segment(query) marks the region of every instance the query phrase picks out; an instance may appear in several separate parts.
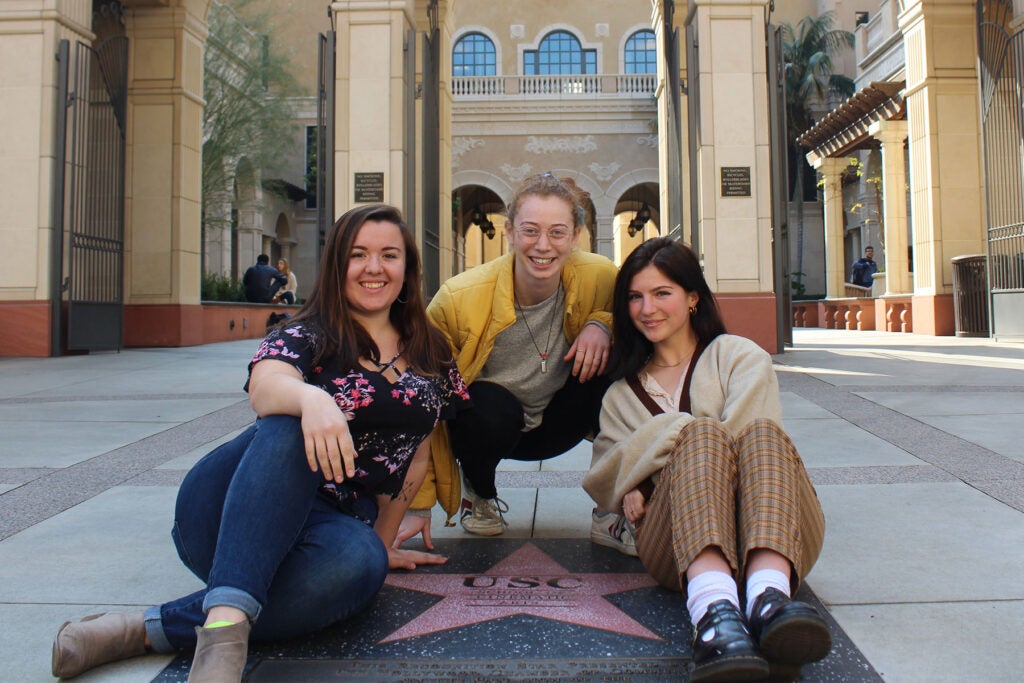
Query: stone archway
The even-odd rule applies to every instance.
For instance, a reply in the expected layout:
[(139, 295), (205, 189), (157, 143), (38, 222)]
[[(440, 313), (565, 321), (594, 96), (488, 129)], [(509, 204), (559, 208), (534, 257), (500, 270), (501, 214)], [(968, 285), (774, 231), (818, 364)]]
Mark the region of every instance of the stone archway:
[(505, 237), (505, 200), (490, 188), (480, 185), (455, 185), (453, 190), (452, 214), (453, 238), (455, 249), (454, 269), (459, 272), (488, 261), (506, 252), (507, 248)]
[(660, 235), (661, 209), (659, 203), (659, 185), (655, 182), (643, 182), (632, 185), (620, 193), (613, 212), (614, 244), (614, 262), (621, 264), (629, 254), (644, 241)]

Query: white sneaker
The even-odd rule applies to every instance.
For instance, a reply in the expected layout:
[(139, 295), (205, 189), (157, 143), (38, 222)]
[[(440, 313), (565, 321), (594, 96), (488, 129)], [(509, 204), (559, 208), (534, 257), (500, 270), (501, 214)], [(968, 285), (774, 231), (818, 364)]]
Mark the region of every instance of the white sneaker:
[(509, 509), (507, 503), (500, 498), (486, 499), (477, 496), (470, 486), (464, 480), (463, 485), (464, 493), (460, 507), (460, 523), (465, 531), (476, 535), (487, 536), (493, 536), (502, 534), (508, 525), (503, 516)]
[(624, 554), (636, 557), (638, 554), (636, 548), (632, 524), (623, 516), (610, 512), (600, 512), (595, 508), (592, 513), (592, 523), (590, 535), (591, 541), (597, 544), (615, 549)]

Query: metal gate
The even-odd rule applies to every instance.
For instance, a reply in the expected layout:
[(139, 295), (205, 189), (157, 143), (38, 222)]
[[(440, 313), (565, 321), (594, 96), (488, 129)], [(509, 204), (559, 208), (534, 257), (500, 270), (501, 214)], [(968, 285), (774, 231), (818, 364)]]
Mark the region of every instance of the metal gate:
[(680, 75), (680, 30), (674, 27), (675, 1), (669, 0), (664, 3), (662, 27), (663, 52), (666, 56), (666, 89), (667, 105), (665, 109), (666, 117), (664, 129), (668, 138), (665, 183), (666, 192), (660, 194), (668, 200), (662, 210), (664, 224), (668, 227), (667, 236), (678, 240), (689, 241), (690, 246), (699, 251), (699, 245), (696, 241), (697, 225), (691, 222), (691, 235), (684, 235), (683, 162), (683, 141), (681, 131), (681, 122), (683, 118), (681, 95), (684, 87)]
[[(422, 103), (423, 197), (423, 210), (421, 215), (422, 241), (420, 246), (422, 254), (424, 296), (431, 297), (440, 288), (440, 172), (440, 77), (441, 61), (440, 52), (441, 42), (438, 18), (438, 5), (436, 0), (431, 0), (428, 7), (429, 32), (424, 34), (423, 44), (423, 99)], [(414, 162), (406, 171), (406, 181), (412, 185), (416, 176)], [(406, 54), (406, 60), (414, 61), (415, 50), (411, 44)], [(408, 149), (415, 149), (414, 142)], [(408, 66), (413, 71), (414, 63)], [(410, 108), (415, 104), (410, 100)]]
[(319, 34), (318, 51), (318, 96), (316, 142), (316, 197), (318, 233), (318, 258), (322, 255), (327, 233), (331, 228), (335, 220), (334, 197), (334, 129), (335, 107), (335, 48), (336, 34), (333, 31)]
[[(123, 286), (125, 139), (128, 39), (124, 36), (112, 36), (93, 48), (80, 42), (71, 47), (67, 40), (61, 41), (58, 57), (60, 61), (58, 128), (55, 193), (60, 208), (54, 214), (63, 238), (55, 241), (55, 272), (62, 273), (54, 295), (55, 305), (67, 301), (67, 349), (72, 350), (99, 350), (120, 349), (123, 344)], [(54, 353), (60, 350), (60, 330), (54, 334)]]
[(991, 295), (991, 331), (994, 336), (1024, 336), (1024, 153), (1022, 147), (1024, 134), (1024, 27), (1011, 34), (1006, 30), (1013, 20), (1013, 6), (1011, 0), (979, 0), (977, 5), (979, 57), (981, 85), (981, 113), (984, 159), (989, 284)]
[(790, 283), (789, 239), (788, 230), (788, 157), (785, 80), (785, 63), (781, 30), (778, 26), (768, 25), (766, 34), (767, 42), (770, 128), (770, 147), (774, 274), (773, 278), (776, 302), (777, 345), (779, 354), (793, 344), (792, 329), (792, 291)]

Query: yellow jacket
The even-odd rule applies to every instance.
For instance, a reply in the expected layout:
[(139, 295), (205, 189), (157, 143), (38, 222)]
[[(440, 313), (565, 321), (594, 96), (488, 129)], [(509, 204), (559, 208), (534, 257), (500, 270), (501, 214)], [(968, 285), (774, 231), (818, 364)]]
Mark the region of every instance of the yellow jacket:
[[(513, 273), (514, 253), (510, 253), (455, 276), (444, 283), (426, 308), (429, 318), (444, 334), (452, 347), (457, 365), (468, 386), (478, 377), (492, 350), (497, 335), (516, 321), (513, 293)], [(562, 269), (562, 284), (565, 297), (564, 333), (570, 345), (588, 322), (601, 322), (610, 331), (612, 327), (612, 301), (617, 267), (606, 257), (576, 249), (571, 252)], [(457, 513), (461, 498), (461, 484), (458, 465), (451, 452), (446, 427), (436, 430), (431, 443), (432, 455), (430, 469), (411, 507), (415, 509), (429, 509), (439, 500), (449, 519)]]

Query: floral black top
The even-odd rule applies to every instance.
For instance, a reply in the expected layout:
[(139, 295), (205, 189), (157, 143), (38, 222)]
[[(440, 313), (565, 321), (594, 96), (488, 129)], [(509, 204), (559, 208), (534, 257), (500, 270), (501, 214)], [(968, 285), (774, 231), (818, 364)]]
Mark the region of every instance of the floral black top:
[(300, 372), (305, 382), (319, 387), (331, 395), (342, 412), (346, 415), (357, 454), (355, 477), (341, 485), (326, 483), (322, 488), (323, 492), (336, 499), (341, 510), (365, 519), (363, 500), (367, 494), (396, 496), (400, 491), (416, 449), (431, 432), (438, 420), (451, 419), (461, 409), (470, 405), (465, 383), (455, 364), (439, 377), (423, 377), (408, 369), (392, 383), (382, 373), (361, 367), (342, 370), (334, 360), (314, 366), (312, 362), (316, 332), (299, 323), (272, 330), (260, 344), (249, 366), (250, 373), (254, 365), (265, 358), (290, 363)]

